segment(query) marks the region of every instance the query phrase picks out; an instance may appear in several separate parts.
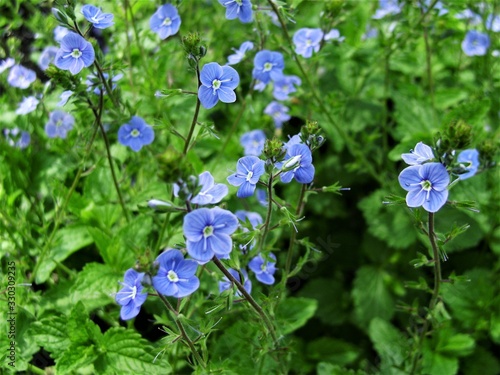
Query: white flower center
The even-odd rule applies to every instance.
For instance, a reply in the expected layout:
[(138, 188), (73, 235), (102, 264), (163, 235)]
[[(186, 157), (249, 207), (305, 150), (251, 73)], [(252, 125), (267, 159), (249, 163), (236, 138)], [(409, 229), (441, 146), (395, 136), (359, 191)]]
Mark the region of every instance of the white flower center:
[(246, 177), (246, 181), (250, 181), (250, 180), (253, 176), (253, 172), (251, 171), (249, 171)]
[(264, 64), (264, 68), (263, 71), (266, 72), (270, 71), (273, 67), (273, 64), (271, 62), (267, 62)]
[(78, 49), (75, 48), (71, 53), (71, 56), (74, 58), (80, 58), (80, 57), (82, 54), (82, 52)]
[(308, 47), (312, 45), (312, 43), (311, 39), (307, 39), (306, 42), (306, 46), (308, 46)]
[(171, 270), (169, 272), (168, 270), (167, 278), (172, 282), (178, 282), (179, 280), (179, 278), (175, 271)]
[(138, 138), (136, 137), (140, 136), (140, 131), (136, 129), (133, 129), (130, 134), (133, 138)]
[(212, 82), (212, 86), (214, 90), (215, 90), (219, 89), (222, 83), (222, 81), (217, 79), (214, 79)]
[(420, 183), (420, 184), (422, 187), (422, 189), (428, 191), (432, 190), (432, 185), (431, 181), (427, 180), (425, 180)]
[(131, 298), (134, 299), (135, 299), (135, 298), (137, 294), (137, 287), (135, 286), (134, 285), (131, 289)]
[(203, 230), (203, 236), (206, 238), (212, 235), (213, 235), (214, 229), (214, 227), (212, 226), (206, 226)]
[(167, 17), (166, 17), (163, 22), (162, 25), (165, 26), (169, 26), (173, 23), (172, 22), (171, 18)]

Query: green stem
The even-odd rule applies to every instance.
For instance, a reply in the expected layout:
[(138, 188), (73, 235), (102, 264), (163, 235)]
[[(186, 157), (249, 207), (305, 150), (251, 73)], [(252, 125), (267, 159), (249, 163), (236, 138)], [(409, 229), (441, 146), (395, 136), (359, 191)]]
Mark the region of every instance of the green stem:
[(257, 313), (263, 320), (270, 334), (275, 345), (277, 345), (278, 341), (274, 327), (271, 321), (267, 315), (257, 302), (253, 298), (245, 289), (243, 285), (230, 273), (215, 255), (212, 260), (222, 273), (236, 286), (239, 291), (245, 298), (250, 304)]
[[(190, 128), (188, 135), (186, 139), (184, 148), (183, 153), (183, 155), (186, 155), (189, 149), (189, 145), (196, 126), (200, 108), (201, 103), (197, 95), (197, 99), (195, 111)], [(196, 68), (197, 81), (198, 87), (201, 85), (200, 76), (199, 66), (197, 61)]]
[(259, 245), (259, 252), (261, 252), (266, 239), (269, 232), (269, 227), (271, 222), (272, 214), (272, 206), (273, 198), (272, 200), (273, 192), (273, 179), (274, 177), (271, 170), (267, 186), (268, 190), (268, 207), (265, 222), (263, 227), (264, 229)]
[(156, 291), (159, 297), (167, 308), (169, 310), (175, 315), (174, 321), (179, 330), (181, 335), (183, 339), (189, 347), (192, 353), (200, 365), (205, 369), (206, 367), (206, 363), (196, 349), (192, 340), (188, 336), (182, 323), (178, 318), (179, 314), (173, 307), (167, 299), (167, 298), (157, 291)]
[(28, 364), (28, 369), (29, 373), (31, 373), (37, 375), (45, 375), (46, 373), (46, 371), (39, 368), (31, 364)]

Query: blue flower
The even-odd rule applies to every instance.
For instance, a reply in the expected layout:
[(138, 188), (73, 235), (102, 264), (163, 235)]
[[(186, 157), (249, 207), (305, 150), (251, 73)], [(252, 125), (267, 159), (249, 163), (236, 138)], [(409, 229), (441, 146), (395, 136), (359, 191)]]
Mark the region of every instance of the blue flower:
[(371, 17), (374, 19), (379, 19), (383, 18), (388, 15), (392, 15), (399, 14), (401, 11), (401, 6), (398, 2), (397, 0), (379, 0), (379, 7), (376, 11), (376, 13)]
[(271, 285), (275, 282), (274, 274), (276, 270), (275, 263), (276, 265), (276, 256), (269, 252), (268, 257), (274, 260), (274, 262), (268, 261), (260, 254), (255, 257), (250, 261), (248, 265), (249, 269), (255, 273), (257, 280), (264, 284)]
[(465, 9), (465, 10), (455, 15), (455, 18), (460, 19), (464, 19), (470, 22), (470, 24), (474, 26), (479, 25), (482, 23), (482, 19), (480, 15), (476, 13), (469, 9)]
[(31, 138), (29, 132), (22, 131), (18, 128), (14, 128), (12, 129), (4, 129), (3, 134), (5, 137), (7, 142), (10, 146), (22, 149), (26, 148), (30, 143)]
[(54, 63), (55, 57), (59, 49), (57, 47), (53, 46), (49, 46), (45, 48), (44, 49), (41, 54), (38, 61), (38, 64), (42, 70), (46, 70), (49, 66), (50, 63)]
[(160, 293), (166, 296), (171, 296), (177, 298), (182, 298), (191, 294), (199, 288), (200, 283), (198, 278), (195, 274), (198, 266), (197, 262), (193, 260), (185, 260), (181, 251), (174, 249), (168, 249), (158, 256), (156, 261), (159, 265), (157, 275), (152, 278), (153, 287)]
[(249, 41), (244, 41), (241, 45), (239, 49), (232, 48), (232, 49), (235, 53), (236, 54), (229, 55), (228, 58), (228, 65), (233, 65), (238, 63), (245, 57), (245, 53), (250, 50), (254, 48), (254, 47), (253, 43)]
[(56, 26), (54, 29), (53, 34), (54, 32), (54, 40), (59, 43), (61, 43), (62, 39), (69, 33), (70, 33), (70, 30), (64, 27), (60, 26)]
[(500, 16), (492, 14), (491, 14), (487, 17), (486, 24), (486, 29), (495, 32), (500, 32)]
[(275, 101), (273, 101), (267, 105), (264, 111), (264, 113), (272, 117), (277, 128), (281, 128), (283, 125), (283, 123), (291, 119), (291, 116), (288, 114), (289, 108)]
[(293, 41), (295, 46), (295, 52), (305, 58), (310, 58), (314, 52), (318, 52), (320, 48), (320, 44), (323, 38), (324, 34), (322, 30), (318, 28), (314, 29), (310, 28), (303, 28), (296, 31), (293, 37)]
[(122, 320), (129, 320), (137, 316), (143, 303), (147, 300), (147, 293), (143, 293), (144, 288), (141, 283), (145, 274), (146, 273), (139, 273), (133, 269), (130, 269), (125, 272), (123, 284), (121, 283), (123, 287), (120, 291), (116, 293), (115, 299), (118, 304), (122, 306), (121, 308), (120, 315)]
[(283, 75), (282, 77), (274, 82), (274, 86), (273, 95), (275, 99), (280, 100), (286, 100), (289, 98), (289, 94), (298, 91), (294, 85), (300, 86), (301, 82), (300, 78), (294, 75), (288, 76)]
[(411, 152), (402, 154), (401, 156), (405, 163), (409, 165), (418, 165), (430, 160), (434, 159), (434, 154), (431, 147), (426, 145), (421, 142), (419, 142)]
[(248, 220), (254, 229), (259, 225), (263, 223), (263, 220), (261, 215), (255, 212), (246, 211), (242, 210), (239, 210), (235, 212), (236, 217), (241, 221), (244, 222), (248, 219)]
[(459, 154), (457, 160), (459, 164), (460, 162), (460, 167), (467, 172), (460, 174), (459, 177), (460, 180), (464, 180), (473, 176), (476, 174), (480, 163), (479, 160), (479, 152), (475, 149), (468, 149), (463, 151)]
[(254, 192), (257, 184), (260, 178), (265, 172), (265, 165), (264, 161), (255, 156), (246, 156), (239, 159), (237, 163), (237, 173), (229, 176), (227, 180), (232, 186), (238, 186), (237, 197), (242, 198), (250, 197)]
[[(229, 267), (228, 271), (238, 282), (242, 283), (244, 288), (247, 293), (251, 294), (252, 285), (250, 280), (249, 280), (247, 272), (243, 269), (239, 270), (243, 276), (243, 284), (241, 279), (239, 272)], [(223, 281), (219, 281), (219, 294), (225, 291), (234, 288), (232, 283), (225, 275), (222, 280)], [(241, 293), (238, 289), (235, 294), (235, 295), (239, 297), (243, 297)]]
[(101, 9), (92, 5), (87, 4), (82, 7), (81, 11), (87, 21), (89, 21), (96, 28), (100, 29), (104, 29), (113, 25), (114, 23), (113, 21), (114, 15), (110, 13), (103, 13)]
[(62, 92), (60, 96), (60, 100), (56, 105), (56, 107), (60, 107), (64, 106), (72, 95), (73, 95), (73, 91), (69, 90), (65, 90), (67, 91)]
[(36, 108), (39, 102), (39, 100), (34, 96), (30, 96), (28, 97), (24, 97), (22, 102), (19, 105), (18, 109), (16, 110), (16, 114), (21, 115), (27, 114), (33, 112)]
[(20, 65), (14, 65), (10, 70), (7, 80), (9, 84), (13, 87), (24, 89), (28, 88), (32, 82), (36, 81), (36, 73), (32, 70), (24, 67)]
[(274, 80), (280, 79), (283, 74), (284, 64), (284, 59), (282, 53), (266, 50), (262, 50), (257, 53), (254, 58), (254, 67), (252, 73), (253, 78), (260, 81), (264, 84), (266, 84), (271, 80), (276, 81)]
[(252, 5), (250, 0), (219, 0), (219, 3), (225, 7), (226, 7), (226, 19), (230, 20), (238, 18), (243, 23), (248, 23), (252, 21), (252, 14), (253, 16)]
[(338, 29), (331, 29), (328, 33), (324, 35), (324, 39), (325, 41), (334, 40), (341, 42), (345, 40), (345, 37), (341, 37)]
[(262, 153), (266, 139), (265, 133), (261, 130), (253, 130), (243, 134), (240, 139), (240, 143), (244, 148), (244, 155), (248, 156), (249, 155), (258, 156)]
[[(199, 192), (194, 198), (190, 198), (190, 202), (196, 204), (200, 205), (215, 204), (219, 203), (228, 193), (228, 189), (226, 185), (221, 183), (215, 183), (214, 179), (210, 172), (206, 171), (198, 175), (198, 186), (201, 186), (201, 190)], [(174, 183), (173, 188), (174, 196), (178, 196), (179, 191), (181, 188), (178, 183)]]
[(184, 217), (183, 228), (184, 234), (186, 238), (186, 245), (188, 253), (192, 258), (202, 263), (206, 263), (215, 255), (218, 257), (225, 257), (229, 255), (232, 249), (232, 240), (230, 236), (238, 228), (238, 220), (235, 215), (228, 211), (214, 206), (212, 209), (204, 208), (197, 209), (189, 213)]
[(64, 139), (67, 137), (67, 132), (72, 129), (75, 121), (74, 118), (71, 114), (58, 110), (57, 110), (50, 113), (49, 120), (45, 126), (45, 132), (49, 138), (54, 138), (58, 137)]
[(482, 56), (486, 54), (490, 44), (490, 40), (487, 34), (472, 30), (467, 32), (467, 33), (462, 43), (462, 49), (464, 53), (468, 56)]
[(257, 200), (261, 206), (266, 207), (268, 207), (269, 201), (268, 203), (267, 192), (265, 189), (256, 188), (256, 196)]
[(65, 35), (61, 41), (61, 47), (57, 53), (55, 59), (55, 66), (63, 70), (69, 70), (73, 74), (79, 73), (84, 67), (88, 67), (94, 63), (95, 53), (92, 44), (76, 33), (71, 32)]
[[(444, 6), (441, 1), (437, 1), (434, 5), (433, 10), (438, 10), (438, 16), (440, 16), (444, 15), (448, 13), (448, 11)], [(432, 1), (433, 0), (425, 0), (423, 5), (422, 8), (425, 12), (426, 12)], [(417, 4), (420, 5), (420, 3)]]
[(166, 4), (159, 7), (157, 11), (153, 15), (150, 19), (150, 27), (153, 32), (157, 33), (162, 40), (172, 35), (175, 35), (179, 30), (181, 23), (181, 19), (176, 8), (170, 4)]
[(233, 90), (238, 86), (240, 79), (236, 70), (229, 66), (221, 66), (217, 63), (213, 62), (205, 65), (203, 67), (200, 74), (200, 80), (202, 84), (199, 88), (198, 97), (202, 105), (207, 109), (214, 107), (219, 100), (224, 103), (232, 103), (236, 101), (236, 95)]
[(0, 74), (4, 72), (6, 70), (10, 68), (15, 65), (15, 60), (12, 58), (6, 58), (0, 62)]
[[(92, 74), (89, 74), (86, 79), (85, 83), (88, 87), (87, 92), (93, 88), (93, 94), (100, 95), (102, 90), (105, 95), (106, 93), (106, 89), (98, 77)], [(120, 73), (112, 77), (110, 83), (112, 92), (117, 86), (116, 82), (120, 80), (124, 75)], [(109, 77), (110, 77), (108, 73), (103, 73), (104, 79), (109, 82)]]
[(406, 202), (409, 207), (417, 207), (422, 206), (427, 212), (437, 212), (446, 202), (448, 196), (448, 192), (447, 188), (450, 180), (449, 175), (445, 167), (440, 163), (431, 162), (421, 165), (409, 166), (401, 172), (398, 179), (401, 187), (407, 191)]
[(282, 170), (285, 170), (281, 175), (281, 181), (284, 183), (288, 183), (294, 178), (300, 183), (305, 184), (310, 183), (314, 180), (315, 169), (312, 163), (312, 155), (308, 145), (302, 144), (294, 144), (287, 148), (285, 159), (283, 163), (279, 163)]
[(155, 137), (154, 131), (152, 127), (147, 124), (142, 118), (137, 116), (133, 116), (129, 123), (127, 123), (121, 126), (118, 132), (118, 140), (121, 144), (125, 146), (129, 146), (132, 150), (136, 152), (140, 151), (143, 146), (148, 145), (152, 143)]

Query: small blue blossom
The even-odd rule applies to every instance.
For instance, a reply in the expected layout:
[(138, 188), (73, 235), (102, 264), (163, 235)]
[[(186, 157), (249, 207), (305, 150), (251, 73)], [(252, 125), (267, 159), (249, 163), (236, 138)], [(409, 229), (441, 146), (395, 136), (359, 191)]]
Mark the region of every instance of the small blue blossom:
[(226, 19), (231, 20), (238, 18), (243, 23), (248, 23), (252, 22), (253, 13), (252, 9), (252, 5), (250, 0), (218, 0), (220, 4), (226, 7)]
[(481, 16), (469, 9), (465, 9), (465, 10), (455, 15), (455, 18), (459, 19), (463, 19), (469, 21), (470, 24), (474, 26), (480, 25), (482, 23), (482, 19)]
[(258, 80), (256, 80), (256, 84), (254, 86), (254, 90), (256, 91), (263, 92), (267, 85), (263, 82)]
[[(243, 284), (239, 272), (229, 267), (228, 271), (236, 280), (242, 284), (246, 292), (250, 294), (251, 293), (252, 285), (247, 273), (244, 269), (239, 270), (243, 276)], [(219, 281), (219, 294), (225, 291), (234, 288), (232, 283), (225, 275), (222, 280), (223, 281)], [(242, 297), (241, 291), (237, 290), (235, 294), (238, 297)]]
[(218, 257), (227, 257), (230, 253), (232, 249), (232, 240), (230, 235), (234, 233), (238, 226), (238, 220), (235, 215), (228, 211), (215, 206), (213, 209), (203, 208), (197, 209), (184, 216), (183, 229), (186, 240), (186, 245), (188, 253), (191, 257), (201, 263), (207, 263), (214, 255)]
[(345, 39), (345, 37), (341, 37), (338, 29), (331, 29), (328, 33), (324, 35), (324, 40), (327, 41), (331, 40), (335, 40), (339, 42), (343, 42)]
[(82, 7), (81, 11), (87, 21), (89, 21), (95, 28), (102, 29), (108, 28), (114, 24), (113, 19), (114, 15), (110, 13), (103, 13), (101, 9), (92, 5), (87, 4)]
[[(214, 179), (210, 172), (206, 171), (198, 175), (198, 186), (201, 186), (201, 189), (197, 195), (193, 198), (189, 198), (191, 203), (200, 205), (215, 204), (219, 203), (228, 193), (228, 189), (226, 185), (221, 183), (215, 183)], [(181, 188), (178, 183), (174, 183), (173, 188), (174, 196), (178, 196), (179, 191)]]
[(402, 154), (401, 156), (405, 163), (409, 165), (417, 165), (422, 164), (427, 161), (434, 159), (434, 154), (431, 147), (426, 145), (421, 142), (419, 142), (411, 152)]
[(362, 37), (362, 40), (370, 39), (375, 38), (378, 36), (378, 31), (376, 28), (368, 26), (367, 24), (366, 30)]
[(263, 223), (263, 221), (262, 217), (259, 213), (241, 210), (239, 210), (235, 212), (236, 217), (241, 221), (244, 222), (248, 219), (248, 220), (254, 229), (259, 225)]
[(6, 58), (0, 62), (0, 74), (4, 72), (6, 70), (10, 68), (15, 65), (15, 60), (12, 58)]
[(273, 95), (276, 100), (285, 100), (289, 99), (289, 94), (297, 91), (296, 86), (300, 86), (301, 82), (300, 78), (294, 75), (287, 76), (283, 75), (280, 79), (276, 80), (274, 83)]
[(462, 43), (462, 49), (464, 53), (468, 56), (482, 56), (486, 54), (490, 44), (490, 40), (487, 34), (472, 30), (467, 32), (467, 33)]
[(268, 203), (267, 192), (265, 189), (256, 188), (256, 196), (257, 200), (261, 206), (266, 207), (268, 207), (269, 201)]
[(299, 144), (294, 144), (286, 149), (286, 155), (284, 161), (280, 165), (281, 169), (285, 171), (281, 175), (281, 181), (284, 183), (289, 183), (294, 177), (299, 183), (306, 184), (310, 183), (314, 180), (315, 169), (312, 163), (312, 155), (308, 146), (301, 143)]
[(457, 160), (461, 168), (466, 171), (466, 172), (459, 175), (459, 179), (462, 180), (468, 179), (476, 174), (480, 164), (479, 159), (479, 152), (475, 149), (468, 149), (463, 151), (458, 155)]
[[(99, 95), (103, 92), (103, 95), (106, 94), (106, 89), (98, 77), (92, 74), (89, 74), (86, 79), (85, 83), (88, 87), (87, 91), (89, 91), (93, 88), (94, 94)], [(124, 75), (120, 73), (112, 77), (110, 83), (112, 92), (117, 86), (116, 82), (120, 80)], [(104, 79), (109, 82), (109, 73), (103, 73)]]
[(61, 46), (55, 58), (55, 66), (63, 70), (69, 70), (74, 75), (80, 72), (84, 67), (88, 67), (94, 63), (95, 53), (92, 44), (76, 33), (71, 32), (64, 36), (61, 42)]
[(436, 212), (445, 204), (448, 197), (448, 192), (447, 188), (450, 180), (449, 175), (445, 167), (440, 163), (433, 162), (420, 165), (409, 166), (402, 171), (399, 176), (399, 182), (402, 188), (409, 192), (406, 197), (407, 206), (412, 207), (417, 207), (422, 206), (427, 212)]
[(150, 19), (150, 26), (151, 30), (159, 35), (160, 39), (165, 39), (170, 36), (175, 35), (179, 30), (181, 23), (181, 19), (176, 8), (170, 4), (166, 4), (161, 6), (160, 6)]
[(296, 31), (293, 37), (293, 41), (295, 46), (295, 52), (305, 58), (310, 58), (314, 52), (318, 52), (320, 48), (320, 44), (323, 38), (324, 34), (322, 30), (318, 28), (314, 29), (310, 28), (303, 28)]
[(54, 40), (59, 43), (61, 43), (61, 42), (66, 35), (71, 32), (70, 30), (62, 26), (56, 26), (54, 29), (53, 34), (54, 32)]
[(54, 63), (55, 59), (55, 55), (56, 56), (59, 49), (60, 48), (58, 48), (54, 46), (49, 46), (45, 48), (44, 49), (39, 57), (38, 64), (41, 69), (45, 71), (49, 66), (50, 63)]
[(54, 138), (58, 137), (64, 139), (67, 137), (67, 133), (72, 129), (75, 121), (73, 116), (71, 114), (58, 110), (57, 110), (50, 113), (49, 120), (45, 126), (45, 132), (49, 138)]
[(487, 17), (486, 24), (486, 29), (495, 32), (500, 32), (500, 16), (492, 14), (491, 14)]
[(254, 58), (254, 67), (252, 73), (253, 78), (260, 81), (264, 84), (267, 84), (270, 80), (275, 81), (278, 79), (280, 79), (283, 74), (284, 64), (284, 59), (282, 53), (266, 50), (262, 50), (257, 53)]
[(249, 41), (244, 41), (238, 49), (232, 48), (232, 49), (235, 53), (236, 54), (229, 55), (228, 58), (228, 65), (233, 65), (239, 63), (245, 57), (245, 53), (250, 50), (251, 50), (255, 47), (253, 43)]
[(157, 257), (155, 263), (159, 264), (157, 275), (152, 278), (153, 287), (161, 294), (167, 296), (171, 296), (177, 298), (182, 298), (191, 294), (199, 288), (200, 283), (198, 278), (195, 274), (198, 266), (197, 262), (189, 259), (185, 260), (181, 251), (174, 249), (168, 249)]
[(240, 143), (244, 148), (244, 155), (247, 156), (249, 155), (258, 156), (262, 153), (266, 139), (266, 135), (263, 131), (259, 129), (260, 130), (253, 130), (249, 132), (243, 134), (240, 139)]
[(31, 138), (29, 132), (22, 131), (18, 128), (11, 129), (4, 129), (3, 134), (7, 142), (10, 146), (22, 149), (26, 148), (30, 144)]
[(270, 252), (267, 256), (275, 261), (273, 262), (269, 261), (264, 258), (260, 253), (250, 261), (248, 265), (248, 268), (255, 273), (257, 280), (262, 283), (268, 285), (272, 285), (275, 281), (274, 274), (276, 270), (275, 263), (276, 265), (276, 256)]
[(143, 280), (145, 273), (139, 273), (133, 269), (130, 269), (125, 272), (123, 284), (121, 283), (123, 287), (120, 291), (116, 293), (115, 299), (118, 304), (122, 306), (121, 308), (120, 315), (122, 320), (129, 320), (135, 317), (139, 314), (141, 306), (147, 300), (147, 293), (143, 293), (144, 288), (141, 282)]
[(28, 88), (36, 79), (36, 73), (32, 70), (24, 67), (20, 65), (14, 65), (10, 70), (7, 80), (9, 84), (13, 87), (24, 89)]
[(272, 117), (274, 121), (276, 128), (282, 128), (283, 123), (291, 119), (291, 116), (288, 114), (289, 108), (275, 101), (273, 101), (265, 107), (264, 113)]
[(238, 86), (240, 79), (236, 70), (229, 66), (221, 66), (217, 63), (213, 62), (204, 65), (200, 73), (200, 77), (201, 85), (198, 92), (198, 97), (202, 105), (207, 109), (209, 109), (215, 106), (219, 100), (224, 103), (232, 103), (236, 101), (236, 96), (234, 89)]
[(397, 0), (379, 0), (379, 7), (376, 11), (376, 13), (371, 17), (374, 19), (379, 19), (383, 18), (388, 15), (392, 15), (399, 14), (401, 11), (401, 6), (398, 2)]
[(18, 109), (16, 110), (16, 114), (20, 115), (24, 115), (33, 112), (36, 108), (39, 102), (39, 100), (34, 96), (30, 96), (28, 97), (24, 97), (22, 102), (19, 105)]
[(231, 185), (239, 187), (237, 193), (237, 197), (242, 198), (250, 197), (254, 192), (257, 184), (260, 178), (265, 172), (265, 165), (264, 161), (255, 156), (246, 156), (239, 159), (237, 163), (237, 172), (229, 176), (227, 180)]
[(287, 149), (296, 144), (301, 144), (305, 143), (303, 142), (301, 137), (300, 134), (297, 134), (291, 137), (289, 135), (289, 140), (283, 146), (283, 148)]
[(132, 150), (136, 152), (140, 151), (143, 146), (148, 145), (152, 143), (155, 137), (154, 131), (152, 127), (147, 124), (142, 118), (137, 116), (133, 116), (129, 123), (127, 123), (121, 126), (118, 132), (118, 140), (121, 144), (125, 146), (129, 146)]
[(63, 106), (68, 102), (69, 98), (73, 95), (73, 91), (69, 90), (62, 92), (60, 96), (60, 100), (56, 105), (56, 107), (61, 107)]

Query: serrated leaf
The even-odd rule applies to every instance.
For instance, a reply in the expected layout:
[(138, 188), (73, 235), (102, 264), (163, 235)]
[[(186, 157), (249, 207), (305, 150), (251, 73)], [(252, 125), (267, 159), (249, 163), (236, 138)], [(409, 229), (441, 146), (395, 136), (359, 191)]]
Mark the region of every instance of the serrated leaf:
[(134, 374), (132, 373), (154, 374), (159, 373), (166, 374), (170, 373), (171, 369), (170, 365), (164, 360), (158, 360), (155, 363), (155, 354), (153, 348), (147, 344), (145, 340), (141, 338), (140, 334), (122, 327), (115, 327), (108, 330), (101, 339), (99, 349), (101, 354), (95, 363), (96, 372), (104, 375), (109, 374)]
[(318, 305), (316, 300), (307, 298), (288, 298), (279, 305), (276, 314), (276, 319), (280, 328), (280, 332), (283, 334), (288, 334), (305, 325), (308, 320), (313, 317)]
[(72, 344), (63, 354), (56, 362), (56, 372), (63, 374), (71, 374), (74, 370), (82, 368), (94, 362), (98, 356), (96, 352), (96, 348), (92, 345), (84, 345)]
[(39, 345), (44, 347), (55, 359), (59, 358), (71, 343), (71, 341), (68, 336), (67, 325), (67, 318), (59, 316), (51, 316), (49, 317), (33, 323), (30, 328), (29, 334), (35, 341)]
[(394, 314), (394, 301), (383, 279), (388, 275), (385, 271), (369, 266), (363, 266), (357, 271), (352, 294), (355, 307), (355, 316), (357, 323), (361, 326), (367, 326), (371, 320), (375, 318), (380, 318), (388, 321)]
[(79, 301), (72, 310), (67, 323), (67, 328), (68, 335), (73, 345), (83, 345), (92, 343), (98, 341), (102, 335), (102, 334), (98, 326), (90, 320), (86, 309), (83, 303)]

